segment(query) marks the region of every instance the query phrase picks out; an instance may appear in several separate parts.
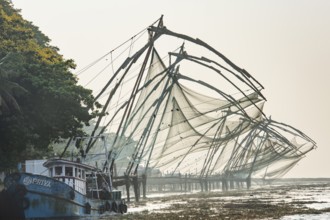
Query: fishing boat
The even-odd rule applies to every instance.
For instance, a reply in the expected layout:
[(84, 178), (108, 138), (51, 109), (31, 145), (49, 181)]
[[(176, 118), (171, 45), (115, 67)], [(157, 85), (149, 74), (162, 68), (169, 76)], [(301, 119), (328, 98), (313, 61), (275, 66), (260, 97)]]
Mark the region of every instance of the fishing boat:
[(7, 201), (8, 209), (2, 208), (2, 215), (9, 217), (16, 217), (22, 219), (76, 219), (74, 218), (92, 219), (97, 218), (103, 215), (112, 215), (118, 213), (127, 213), (127, 207), (125, 200), (121, 199), (121, 191), (111, 189), (112, 185), (111, 176), (106, 175), (96, 168), (92, 166), (82, 163), (79, 159), (74, 160), (58, 159), (47, 160), (43, 165), (48, 169), (48, 176), (39, 175), (27, 173), (16, 173), (9, 175), (5, 178), (4, 184), (6, 189), (3, 194)]

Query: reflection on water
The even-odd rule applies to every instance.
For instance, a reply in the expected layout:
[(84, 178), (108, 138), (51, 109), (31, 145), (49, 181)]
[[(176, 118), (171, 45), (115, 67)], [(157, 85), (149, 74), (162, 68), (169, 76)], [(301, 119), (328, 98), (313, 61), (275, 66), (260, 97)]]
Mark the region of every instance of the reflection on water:
[[(323, 185), (325, 186), (306, 187), (302, 187), (302, 189), (297, 189), (292, 191), (288, 193), (293, 199), (294, 197), (293, 201), (302, 202), (300, 203), (306, 202), (305, 206), (313, 209), (320, 210), (330, 208), (330, 186), (328, 185)], [(330, 213), (326, 212), (328, 213), (316, 214), (308, 214), (296, 215), (284, 216), (281, 220), (316, 220), (329, 220), (330, 218)]]
[(308, 214), (298, 215), (286, 216), (280, 219), (283, 220), (329, 220), (330, 218), (330, 213), (325, 213), (321, 214)]
[(146, 205), (144, 206), (137, 207), (133, 207), (129, 208), (128, 213), (134, 213), (138, 212), (147, 211), (160, 210), (166, 208), (170, 206), (170, 203), (146, 203)]

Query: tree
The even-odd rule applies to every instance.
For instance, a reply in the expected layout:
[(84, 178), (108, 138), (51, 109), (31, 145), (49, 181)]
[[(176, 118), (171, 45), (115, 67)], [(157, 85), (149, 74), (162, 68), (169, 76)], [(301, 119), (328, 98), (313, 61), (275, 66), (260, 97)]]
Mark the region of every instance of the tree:
[(70, 71), (75, 67), (73, 60), (66, 60), (58, 53), (58, 49), (49, 44), (50, 39), (31, 23), (23, 19), (18, 11), (8, 1), (0, 0), (0, 60), (2, 60), (0, 68), (0, 100), (6, 105), (1, 105), (2, 112), (6, 109), (6, 114), (0, 114), (0, 169), (12, 168), (18, 161), (38, 157), (47, 152), (49, 144), (62, 138), (67, 138), (71, 136), (82, 135), (82, 127), (98, 114), (99, 103), (94, 103), (92, 92), (77, 84), (78, 80)]
[(5, 61), (9, 58), (10, 54), (7, 54), (6, 56), (1, 59), (0, 60), (0, 115), (5, 114), (9, 114), (14, 111), (19, 111), (20, 109), (18, 104), (16, 98), (19, 95), (27, 91), (24, 88), (20, 86), (16, 83), (9, 80), (8, 79), (9, 74), (2, 67)]

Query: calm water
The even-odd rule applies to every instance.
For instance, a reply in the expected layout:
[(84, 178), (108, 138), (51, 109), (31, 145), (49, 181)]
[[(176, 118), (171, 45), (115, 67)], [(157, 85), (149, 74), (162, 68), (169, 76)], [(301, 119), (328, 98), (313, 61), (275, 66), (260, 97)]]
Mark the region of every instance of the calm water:
[(322, 213), (324, 214), (312, 215), (298, 215), (286, 216), (280, 219), (283, 220), (329, 220), (330, 218), (330, 213)]
[[(319, 185), (319, 183), (315, 183), (315, 186), (307, 187), (302, 186), (302, 188), (300, 189), (295, 189), (289, 192), (290, 196), (291, 194), (295, 201), (315, 201), (315, 203), (307, 204), (305, 204), (306, 207), (313, 208), (319, 210), (325, 209), (326, 208), (330, 208), (330, 185), (323, 182), (323, 184)], [(286, 216), (280, 219), (283, 220), (301, 220), (305, 219), (316, 220), (329, 220), (330, 218), (330, 213), (328, 212), (326, 213), (319, 214), (301, 215), (296, 215)]]

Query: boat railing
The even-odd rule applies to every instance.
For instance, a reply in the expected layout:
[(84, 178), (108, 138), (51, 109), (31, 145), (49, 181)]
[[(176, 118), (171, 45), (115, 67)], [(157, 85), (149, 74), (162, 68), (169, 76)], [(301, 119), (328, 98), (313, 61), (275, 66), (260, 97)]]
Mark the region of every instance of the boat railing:
[(85, 182), (84, 185), (78, 184), (76, 184), (76, 181), (73, 185), (73, 188), (77, 191), (83, 194), (84, 196), (86, 193), (86, 191)]
[(56, 179), (62, 182), (63, 182), (77, 191), (85, 195), (86, 193), (86, 182), (83, 180), (75, 177), (69, 176), (63, 176), (59, 177), (56, 177)]

